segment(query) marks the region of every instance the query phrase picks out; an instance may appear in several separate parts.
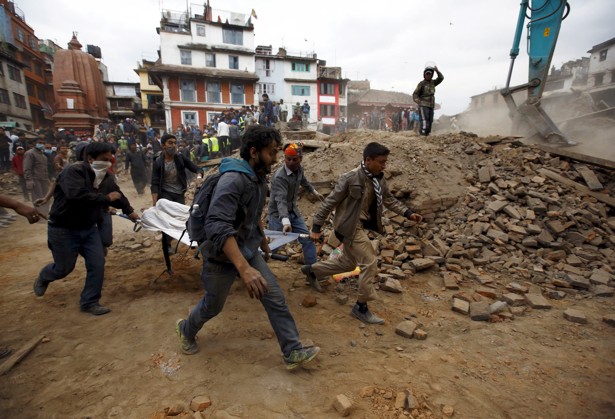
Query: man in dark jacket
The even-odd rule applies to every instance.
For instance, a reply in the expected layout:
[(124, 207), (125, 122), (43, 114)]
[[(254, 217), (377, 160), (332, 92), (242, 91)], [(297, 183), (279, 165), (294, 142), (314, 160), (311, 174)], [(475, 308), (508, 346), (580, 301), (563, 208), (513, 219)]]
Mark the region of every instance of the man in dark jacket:
[[(437, 67), (427, 67), (424, 71), (424, 80), (419, 82), (413, 94), (413, 100), (419, 105), (420, 125), (420, 135), (428, 136), (431, 131), (433, 121), (435, 102), (435, 92), (436, 88), (444, 79), (443, 74), (439, 71)], [(438, 78), (432, 81), (434, 70), (437, 74)]]
[[(120, 189), (104, 194), (99, 191), (99, 187), (106, 177), (110, 176), (108, 172), (112, 158), (112, 147), (105, 143), (92, 142), (85, 150), (85, 161), (73, 164), (64, 169), (57, 178), (54, 194), (54, 202), (49, 216), (48, 231), (48, 243), (54, 261), (43, 268), (34, 284), (34, 294), (40, 297), (44, 295), (50, 283), (56, 280), (64, 278), (72, 272), (79, 254), (84, 257), (87, 272), (84, 289), (81, 294), (80, 303), (81, 311), (96, 315), (107, 314), (111, 310), (99, 304), (104, 276), (104, 259), (103, 247), (97, 224), (101, 221), (103, 208), (116, 205), (122, 196)], [(128, 216), (135, 221), (140, 217), (134, 212)]]
[(269, 250), (261, 223), (261, 216), (267, 190), (266, 178), (276, 157), (282, 139), (278, 131), (264, 126), (252, 126), (246, 130), (240, 154), (242, 159), (225, 158), (220, 167), (221, 176), (216, 185), (205, 216), (204, 227), (206, 239), (202, 246), (203, 258), (201, 280), (206, 292), (203, 298), (192, 310), (187, 320), (181, 319), (176, 322), (176, 331), (179, 337), (181, 349), (185, 354), (195, 354), (198, 350), (196, 335), (205, 323), (219, 314), (236, 277), (240, 276), (248, 290), (250, 297), (259, 299), (266, 311), (282, 351), (287, 369), (292, 369), (312, 360), (319, 352), (319, 347), (302, 347), (297, 327), (285, 301), (284, 295), (274, 275), (268, 267), (259, 249)]
[(137, 149), (137, 145), (134, 142), (129, 145), (129, 150), (125, 158), (125, 168), (126, 172), (130, 168), (131, 177), (136, 190), (139, 195), (143, 194), (147, 183), (146, 162), (146, 158), (143, 151), (141, 149)]
[(187, 169), (201, 177), (201, 170), (192, 161), (177, 153), (177, 140), (175, 136), (170, 134), (165, 134), (161, 140), (163, 148), (163, 153), (154, 160), (152, 171), (151, 191), (154, 206), (159, 199), (166, 199), (183, 204), (185, 204), (185, 193), (187, 189), (187, 177), (185, 171)]

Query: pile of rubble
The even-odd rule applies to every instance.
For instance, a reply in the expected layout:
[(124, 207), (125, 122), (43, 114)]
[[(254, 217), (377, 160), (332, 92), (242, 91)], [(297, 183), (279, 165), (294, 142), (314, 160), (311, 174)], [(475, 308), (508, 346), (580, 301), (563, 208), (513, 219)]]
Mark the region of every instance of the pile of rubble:
[[(445, 289), (458, 291), (453, 298), (453, 310), (469, 315), (474, 320), (498, 321), (522, 314), (527, 308), (548, 309), (553, 305), (547, 299), (612, 297), (615, 290), (615, 198), (608, 192), (615, 190), (615, 172), (564, 160), (533, 147), (525, 146), (511, 138), (482, 138), (463, 133), (418, 140), (406, 134), (356, 132), (343, 134), (343, 138), (332, 137), (333, 145), (303, 158), (307, 176), (322, 185), (336, 180), (338, 176), (354, 167), (361, 158), (360, 152), (368, 141), (380, 141), (392, 150), (386, 174), (393, 195), (427, 217), (419, 226), (391, 213), (385, 221), (386, 235), (372, 237), (379, 252), (381, 289), (394, 292), (402, 292), (401, 281), (421, 271), (439, 269)], [(301, 200), (300, 205), (305, 216), (312, 215), (318, 206)], [(330, 240), (322, 247), (325, 258), (338, 244), (329, 233)], [(565, 318), (583, 323), (583, 317), (567, 314)], [(608, 315), (604, 320), (610, 324), (615, 320)], [(446, 191), (439, 198), (434, 191)], [(318, 161), (316, 169), (310, 162)]]

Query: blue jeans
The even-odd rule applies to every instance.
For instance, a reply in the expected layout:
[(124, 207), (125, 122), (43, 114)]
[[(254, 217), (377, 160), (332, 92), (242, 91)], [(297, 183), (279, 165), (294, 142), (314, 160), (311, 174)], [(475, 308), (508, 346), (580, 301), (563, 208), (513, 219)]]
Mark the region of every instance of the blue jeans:
[(54, 262), (47, 265), (42, 269), (38, 276), (47, 284), (56, 280), (64, 278), (70, 274), (74, 269), (78, 255), (84, 256), (87, 273), (84, 288), (81, 294), (80, 302), (81, 308), (87, 308), (96, 303), (100, 300), (104, 276), (104, 256), (102, 243), (98, 228), (94, 225), (88, 228), (75, 230), (48, 225), (48, 246), (51, 250)]
[[(202, 284), (205, 290), (205, 295), (201, 300), (192, 310), (187, 320), (183, 325), (182, 333), (189, 338), (194, 338), (203, 325), (222, 311), (230, 289), (238, 273), (234, 265), (210, 262), (204, 256), (201, 278)], [(261, 302), (267, 313), (271, 325), (276, 335), (283, 354), (287, 356), (294, 350), (302, 348), (299, 338), (299, 334), (295, 323), (286, 303), (284, 295), (274, 275), (269, 268), (261, 255), (257, 253), (249, 262), (252, 267), (259, 271), (267, 282), (269, 288)]]
[(113, 243), (113, 235), (112, 216), (107, 210), (103, 210), (103, 216), (102, 220), (98, 224), (98, 228), (100, 236), (102, 241), (103, 247), (110, 247)]
[[(299, 238), (298, 240), (302, 247), (304, 258), (304, 264), (311, 265), (317, 262), (317, 256), (316, 247), (313, 241), (309, 238)], [(289, 216), (293, 233), (302, 234), (310, 234), (303, 217), (295, 215), (294, 213), (290, 213)], [(270, 216), (268, 222), (268, 228), (272, 230), (281, 231), (283, 230), (283, 225), (278, 217)]]

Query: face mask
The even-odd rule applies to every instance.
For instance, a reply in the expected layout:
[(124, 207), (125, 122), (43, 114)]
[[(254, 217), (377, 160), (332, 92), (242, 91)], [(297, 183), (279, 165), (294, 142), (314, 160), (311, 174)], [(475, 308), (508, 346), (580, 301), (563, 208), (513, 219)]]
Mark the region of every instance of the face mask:
[(165, 150), (168, 155), (174, 155), (177, 151), (177, 147), (175, 146), (168, 146), (170, 147), (165, 147)]
[(95, 173), (94, 187), (97, 188), (100, 184), (104, 178), (108, 170), (111, 166), (111, 162), (105, 161), (93, 161), (90, 165), (92, 169)]
[(44, 144), (38, 144), (38, 143), (35, 145), (36, 149), (41, 150), (45, 149), (44, 148)]
[(44, 152), (46, 155), (50, 155), (52, 154), (52, 150), (50, 149), (45, 149)]

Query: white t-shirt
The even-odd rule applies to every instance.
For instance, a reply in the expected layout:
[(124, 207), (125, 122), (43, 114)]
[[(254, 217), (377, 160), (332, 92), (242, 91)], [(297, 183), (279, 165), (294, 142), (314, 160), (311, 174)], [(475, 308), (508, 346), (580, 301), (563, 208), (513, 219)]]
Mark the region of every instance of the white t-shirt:
[(220, 121), (218, 124), (218, 137), (227, 136), (228, 138), (229, 134), (229, 127), (227, 123), (223, 121)]

